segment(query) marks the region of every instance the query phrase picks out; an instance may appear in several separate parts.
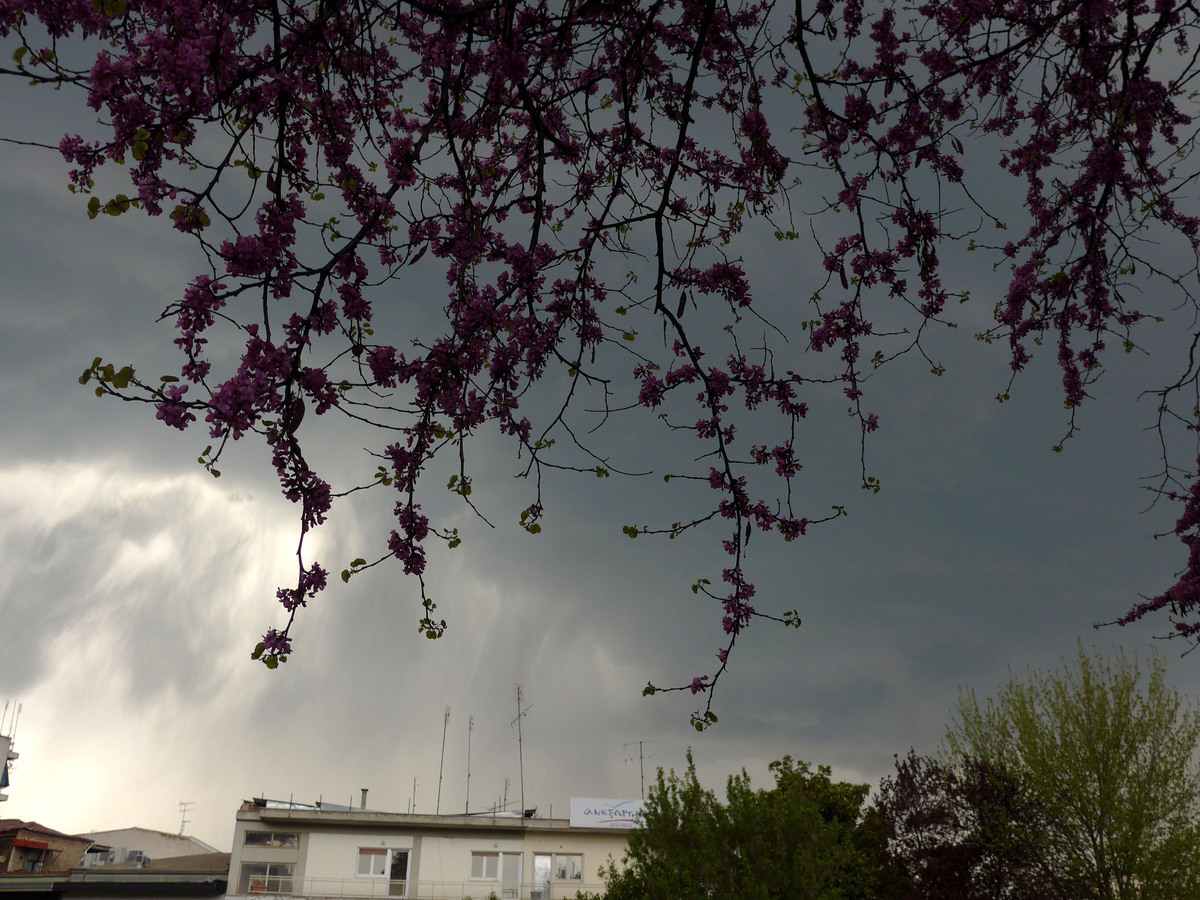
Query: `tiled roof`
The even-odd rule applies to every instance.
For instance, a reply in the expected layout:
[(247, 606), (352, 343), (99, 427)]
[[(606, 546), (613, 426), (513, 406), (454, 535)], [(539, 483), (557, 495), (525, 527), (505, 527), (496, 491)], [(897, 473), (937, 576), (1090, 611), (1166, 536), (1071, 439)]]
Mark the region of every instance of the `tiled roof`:
[(57, 837), (71, 838), (76, 836), (66, 834), (47, 827), (36, 822), (29, 822), (18, 819), (0, 819), (0, 834), (4, 834), (24, 830)]

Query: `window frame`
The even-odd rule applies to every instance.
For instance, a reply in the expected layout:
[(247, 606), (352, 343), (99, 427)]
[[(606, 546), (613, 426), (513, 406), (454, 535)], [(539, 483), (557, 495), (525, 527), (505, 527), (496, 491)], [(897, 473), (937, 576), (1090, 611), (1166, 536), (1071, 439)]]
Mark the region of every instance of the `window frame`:
[[(519, 884), (524, 868), (524, 851), (514, 850), (472, 850), (470, 854), (470, 860), (469, 879), (474, 882), (491, 882), (503, 884)], [(486, 864), (481, 875), (475, 875), (475, 863), (477, 859), (482, 860), (495, 860), (495, 875), (488, 875)], [(516, 880), (506, 880), (506, 856), (512, 865), (515, 861), (516, 871)]]
[[(552, 875), (555, 882), (569, 882), (574, 881), (582, 883), (584, 867), (584, 853), (553, 853)], [(578, 860), (577, 874), (559, 875), (559, 858), (564, 858), (568, 860)], [(570, 873), (571, 869), (570, 862), (563, 866), (563, 871)]]
[[(499, 881), (501, 874), (501, 856), (499, 851), (471, 851), (470, 858), (470, 881)], [(487, 874), (486, 860), (494, 861), (494, 875)], [(481, 875), (475, 875), (476, 867), (475, 863), (477, 859), (484, 863)]]
[[(294, 889), (295, 864), (288, 862), (273, 862), (243, 861), (240, 868), (238, 888), (240, 894), (270, 894), (277, 895), (292, 894)], [(262, 888), (254, 889), (254, 879), (262, 879)], [(272, 881), (277, 883), (278, 890), (271, 890)], [(272, 871), (276, 869), (283, 871), (278, 872)]]
[[(389, 852), (387, 848), (365, 847), (360, 847), (357, 852), (355, 877), (372, 878), (383, 878), (389, 875)], [(362, 872), (362, 864), (365, 858), (372, 860), (372, 868), (374, 868), (374, 860), (382, 859), (380, 871)]]
[[(385, 881), (388, 885), (387, 897), (404, 897), (408, 895), (409, 876), (412, 859), (412, 847), (358, 847), (355, 865), (355, 878), (360, 878)], [(396, 857), (399, 853), (404, 855), (404, 875), (399, 880), (391, 876), (396, 863)], [(376, 865), (375, 860), (381, 860), (381, 871), (362, 872), (362, 864), (365, 859), (372, 859), (372, 869)], [(391, 885), (399, 884), (403, 886), (400, 893), (392, 893)]]
[(299, 847), (299, 832), (285, 832), (248, 830), (244, 833), (243, 846), (274, 849), (281, 848), (293, 849)]

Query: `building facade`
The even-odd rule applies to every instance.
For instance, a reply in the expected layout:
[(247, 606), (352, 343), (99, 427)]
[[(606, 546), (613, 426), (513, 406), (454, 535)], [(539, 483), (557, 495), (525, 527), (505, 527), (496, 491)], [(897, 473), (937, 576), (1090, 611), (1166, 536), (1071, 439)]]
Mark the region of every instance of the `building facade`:
[(78, 836), (93, 841), (78, 864), (84, 867), (92, 867), (131, 862), (143, 865), (152, 860), (218, 853), (217, 849), (192, 836), (170, 833), (139, 827), (130, 827), (114, 830), (84, 833)]
[(0, 874), (23, 872), (57, 872), (65, 871), (75, 866), (90, 843), (87, 839), (64, 834), (37, 823), (13, 819), (0, 819)]
[(506, 900), (565, 900), (580, 891), (602, 894), (604, 887), (598, 872), (611, 858), (620, 863), (626, 847), (627, 831), (609, 827), (573, 827), (568, 820), (505, 816), (400, 814), (342, 808), (332, 809), (255, 800), (244, 804), (237, 817), (228, 888), (228, 896), (286, 895), (310, 898), (405, 898), (409, 900), (483, 900), (492, 896)]
[(10, 762), (19, 758), (19, 754), (12, 749), (12, 736), (0, 734), (0, 801), (8, 800), (7, 794), (2, 791), (9, 786), (9, 766)]

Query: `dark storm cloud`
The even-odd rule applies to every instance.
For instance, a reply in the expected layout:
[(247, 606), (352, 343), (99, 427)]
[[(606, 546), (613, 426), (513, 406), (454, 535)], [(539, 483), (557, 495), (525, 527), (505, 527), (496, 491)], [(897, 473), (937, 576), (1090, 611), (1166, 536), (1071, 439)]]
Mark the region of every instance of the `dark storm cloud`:
[[(1042, 353), (1003, 406), (994, 399), (1009, 383), (1006, 349), (976, 344), (999, 290), (972, 257), (952, 264), (977, 299), (958, 310), (961, 328), (930, 335), (931, 350), (949, 371), (934, 379), (925, 363), (905, 358), (870, 380), (866, 402), (883, 424), (868, 446), (867, 469), (885, 485), (878, 496), (859, 490), (858, 427), (836, 397), (802, 422), (798, 505), (813, 518), (843, 504), (850, 513), (790, 546), (756, 533), (747, 558), (764, 612), (798, 608), (805, 626), (793, 633), (762, 622), (743, 635), (718, 695), (719, 727), (697, 736), (686, 719), (699, 700), (686, 693), (643, 699), (644, 683), (677, 684), (709, 670), (721, 640), (719, 607), (688, 590), (699, 576), (717, 581), (724, 562), (712, 531), (671, 541), (622, 535), (622, 524), (664, 524), (706, 508), (685, 483), (660, 477), (694, 455), (690, 439), (644, 431), (635, 420), (615, 416), (597, 443), (649, 477), (550, 479), (546, 485), (546, 527), (536, 538), (519, 529), (519, 511), (532, 501), (530, 482), (512, 479), (511, 443), (485, 436), (470, 454), (478, 501), (494, 530), (432, 483), (425, 510), (465, 535), (460, 549), (432, 551), (428, 587), (451, 628), (438, 643), (417, 634), (417, 587), (394, 566), (381, 566), (342, 585), (336, 574), (353, 558), (382, 554), (392, 498), (367, 497), (338, 510), (310, 554), (331, 569), (333, 587), (300, 618), (296, 655), (276, 674), (249, 663), (249, 647), (280, 615), (271, 595), (288, 576), (296, 541), (294, 510), (280, 498), (261, 447), (236, 447), (218, 483), (193, 462), (207, 440), (202, 428), (180, 435), (161, 427), (147, 408), (93, 398), (75, 379), (96, 354), (161, 375), (176, 368), (170, 326), (153, 320), (203, 264), (162, 225), (134, 215), (88, 222), (53, 156), (3, 147), (0, 306), (0, 543), (7, 559), (0, 580), (0, 698), (26, 701), (21, 767), (7, 811), (65, 830), (136, 825), (170, 828), (178, 799), (202, 796), (195, 832), (215, 844), (228, 839), (238, 800), (252, 794), (343, 801), (370, 786), (372, 806), (404, 811), (418, 779), (418, 809), (434, 810), (444, 708), (452, 707), (441, 809), (457, 811), (466, 799), (466, 720), (473, 715), (472, 809), (519, 790), (515, 685), (522, 684), (527, 802), (562, 814), (570, 795), (634, 796), (641, 786), (631, 747), (644, 740), (649, 776), (658, 765), (681, 767), (689, 744), (711, 786), (744, 766), (762, 783), (768, 762), (785, 754), (835, 766), (835, 776), (873, 780), (889, 771), (892, 754), (935, 749), (961, 684), (989, 692), (1014, 668), (1056, 665), (1078, 636), (1146, 653), (1154, 627), (1092, 633), (1091, 626), (1166, 585), (1183, 556), (1175, 542), (1151, 539), (1171, 526), (1171, 509), (1147, 513), (1137, 477), (1156, 470), (1155, 440), (1142, 431), (1153, 411), (1137, 395), (1169, 378), (1162, 356), (1118, 355), (1081, 412), (1082, 433), (1058, 455), (1050, 451), (1066, 424), (1051, 352)], [(812, 314), (807, 301), (822, 273), (810, 246), (782, 245), (767, 234), (743, 253), (761, 299), (781, 327)], [(365, 460), (334, 421), (306, 421), (316, 455), (349, 480)], [(443, 294), (435, 278), (389, 293), (381, 322), (421, 330), (429, 321), (409, 301)], [(3, 95), (8, 121), (34, 120), (51, 143), (59, 136), (48, 111), (58, 96)], [(1193, 691), (1200, 682), (1198, 662), (1170, 660), (1175, 682)], [(1156, 352), (1170, 335), (1150, 330), (1147, 345)]]

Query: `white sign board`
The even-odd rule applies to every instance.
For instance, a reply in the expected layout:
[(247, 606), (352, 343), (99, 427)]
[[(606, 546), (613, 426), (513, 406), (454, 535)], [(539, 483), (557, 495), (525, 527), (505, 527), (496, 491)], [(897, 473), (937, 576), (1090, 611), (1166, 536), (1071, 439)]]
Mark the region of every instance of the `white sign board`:
[(570, 803), (570, 827), (581, 827), (627, 829), (642, 826), (643, 800), (630, 800), (572, 797)]

